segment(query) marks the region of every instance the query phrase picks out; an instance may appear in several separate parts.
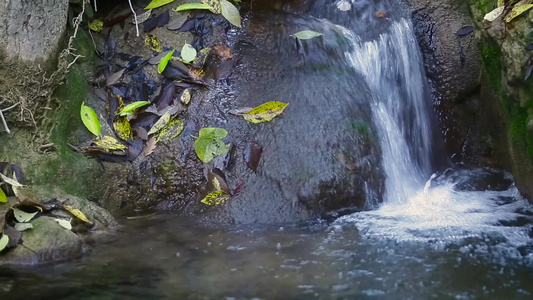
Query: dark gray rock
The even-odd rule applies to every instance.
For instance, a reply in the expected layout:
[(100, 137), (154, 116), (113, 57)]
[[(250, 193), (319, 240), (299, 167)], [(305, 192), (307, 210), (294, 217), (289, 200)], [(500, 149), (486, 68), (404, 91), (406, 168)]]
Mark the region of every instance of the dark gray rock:
[(44, 62), (48, 62), (57, 51), (60, 40), (63, 38), (65, 33), (69, 0), (47, 0), (38, 2), (25, 0), (0, 0), (0, 46), (0, 52), (4, 52), (7, 59), (21, 60), (31, 62), (35, 61)]

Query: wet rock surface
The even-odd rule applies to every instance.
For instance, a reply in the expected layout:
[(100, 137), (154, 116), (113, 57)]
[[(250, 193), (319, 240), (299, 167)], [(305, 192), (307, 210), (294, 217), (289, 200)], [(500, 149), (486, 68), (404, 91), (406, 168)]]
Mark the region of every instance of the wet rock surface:
[[(179, 49), (183, 40), (195, 46), (201, 40), (204, 46), (227, 45), (232, 49), (233, 58), (228, 69), (220, 66), (229, 61), (220, 60), (213, 56), (207, 59), (204, 79), (208, 86), (193, 86), (191, 103), (180, 110), (176, 117), (186, 125), (183, 133), (175, 139), (159, 143), (152, 154), (141, 153), (132, 163), (132, 169), (119, 184), (109, 188), (102, 204), (113, 212), (129, 215), (151, 209), (176, 211), (182, 214), (198, 216), (210, 221), (240, 223), (259, 223), (290, 222), (317, 217), (326, 212), (348, 207), (365, 207), (368, 193), (380, 195), (383, 178), (380, 168), (379, 150), (369, 115), (366, 90), (355, 72), (346, 66), (343, 60), (346, 45), (338, 45), (335, 40), (341, 38), (331, 25), (312, 18), (306, 19), (272, 13), (268, 10), (250, 14), (246, 19), (243, 31), (228, 27), (221, 17), (207, 14), (201, 21), (206, 33), (194, 36), (166, 32), (160, 36), (155, 32), (169, 30), (160, 27), (150, 33), (159, 38), (163, 46)], [(195, 153), (194, 142), (199, 130), (205, 127), (219, 127), (228, 130), (229, 136), (223, 140), (233, 146), (227, 157), (219, 157), (207, 164), (202, 163)], [(215, 168), (223, 171), (234, 196), (223, 205), (210, 206), (200, 203), (201, 191), (207, 184), (207, 174)], [(229, 113), (232, 109), (257, 106), (268, 101), (280, 101), (290, 103), (283, 114), (270, 122), (253, 124)], [(136, 49), (144, 48), (145, 33), (139, 38), (133, 38), (134, 27), (127, 23), (123, 31), (113, 29), (109, 37), (118, 40), (116, 51), (137, 55)], [(310, 24), (325, 31), (326, 44), (320, 42), (303, 44), (290, 37), (288, 33), (300, 30), (303, 24)], [(165, 82), (156, 72), (157, 66), (146, 65), (142, 70), (147, 77), (163, 87)], [(250, 144), (262, 148), (260, 159), (250, 164)], [(121, 41), (125, 31), (130, 33), (128, 42)], [(178, 101), (183, 88), (179, 88), (174, 101)], [(145, 60), (151, 57), (143, 49), (141, 53)], [(179, 16), (172, 12), (170, 23)]]

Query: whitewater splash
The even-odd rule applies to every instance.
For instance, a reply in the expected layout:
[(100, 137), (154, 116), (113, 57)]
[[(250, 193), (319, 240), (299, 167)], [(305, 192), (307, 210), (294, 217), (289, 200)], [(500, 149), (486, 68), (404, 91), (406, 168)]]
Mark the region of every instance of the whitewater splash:
[[(383, 167), (386, 177), (386, 187), (383, 204), (376, 210), (345, 216), (336, 221), (335, 226), (355, 225), (364, 237), (383, 238), (399, 241), (430, 242), (437, 244), (447, 244), (468, 239), (489, 239), (515, 246), (531, 244), (533, 209), (520, 195), (513, 184), (504, 189), (465, 190), (460, 188), (458, 181), (448, 178), (453, 171), (438, 176), (432, 173), (431, 159), (433, 155), (431, 129), (431, 102), (427, 92), (426, 80), (422, 65), (422, 59), (409, 20), (401, 19), (391, 25), (390, 30), (374, 41), (362, 41), (350, 31), (343, 29), (344, 35), (352, 42), (353, 50), (345, 55), (351, 66), (364, 77), (372, 98), (371, 103), (373, 117), (382, 151)], [(468, 174), (460, 174), (461, 180), (468, 181)]]

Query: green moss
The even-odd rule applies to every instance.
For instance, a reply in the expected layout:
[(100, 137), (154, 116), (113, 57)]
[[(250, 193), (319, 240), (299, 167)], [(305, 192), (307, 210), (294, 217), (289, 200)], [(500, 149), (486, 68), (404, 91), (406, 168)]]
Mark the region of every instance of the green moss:
[(477, 9), (483, 13), (484, 14), (485, 14), (493, 10), (496, 2), (496, 0), (477, 0), (475, 1)]
[(481, 41), (479, 44), (479, 48), (481, 52), (481, 57), (483, 66), (488, 79), (491, 85), (495, 92), (500, 93), (502, 92), (502, 86), (501, 84), (502, 80), (501, 69), (502, 71), (501, 60), (501, 49), (497, 44), (493, 42)]
[(527, 111), (515, 104), (509, 104), (508, 114), (509, 118), (509, 135), (510, 141), (514, 147), (519, 147), (525, 149), (526, 154), (529, 159), (533, 159), (533, 138), (529, 135), (527, 127), (528, 122), (529, 118)]

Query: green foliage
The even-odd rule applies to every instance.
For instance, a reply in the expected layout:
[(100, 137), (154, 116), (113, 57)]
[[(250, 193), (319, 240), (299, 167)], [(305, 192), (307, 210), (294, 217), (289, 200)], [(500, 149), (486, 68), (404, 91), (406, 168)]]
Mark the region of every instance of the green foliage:
[(6, 195), (4, 191), (0, 188), (0, 203), (6, 203), (8, 200)]
[(197, 52), (195, 48), (191, 45), (186, 43), (182, 48), (181, 53), (181, 57), (186, 63), (190, 63), (192, 61), (196, 58)]
[(129, 114), (133, 114), (135, 109), (148, 105), (152, 102), (149, 101), (138, 101), (134, 102), (125, 106), (119, 113), (120, 116), (124, 116)]
[(321, 36), (323, 34), (312, 30), (304, 30), (291, 35), (291, 36), (301, 40), (306, 40)]
[(221, 139), (227, 136), (228, 132), (224, 129), (220, 128), (202, 128), (199, 133), (199, 137), (195, 140), (194, 147), (196, 152), (199, 158), (205, 163), (210, 162), (213, 158), (217, 156), (226, 154), (229, 150), (229, 145), (225, 144)]
[(91, 108), (87, 106), (86, 106), (83, 101), (81, 107), (80, 111), (80, 115), (83, 123), (88, 130), (96, 136), (100, 136), (101, 132), (101, 130), (100, 123), (96, 114), (94, 110)]
[(9, 243), (9, 237), (5, 234), (4, 233), (0, 239), (0, 251), (4, 250), (7, 246)]
[(158, 73), (161, 74), (165, 69), (175, 50), (174, 49), (171, 51), (161, 59), (158, 65)]
[(175, 11), (180, 12), (180, 11), (197, 10), (208, 10), (213, 11), (213, 7), (210, 6), (210, 5), (202, 3), (189, 3), (178, 6), (175, 10)]
[(147, 9), (152, 9), (160, 7), (170, 3), (174, 2), (174, 0), (153, 0), (144, 8)]
[(241, 114), (247, 121), (254, 123), (258, 123), (270, 121), (277, 116), (283, 113), (284, 109), (290, 104), (276, 101), (271, 101), (273, 102), (268, 102), (261, 105), (245, 113)]

